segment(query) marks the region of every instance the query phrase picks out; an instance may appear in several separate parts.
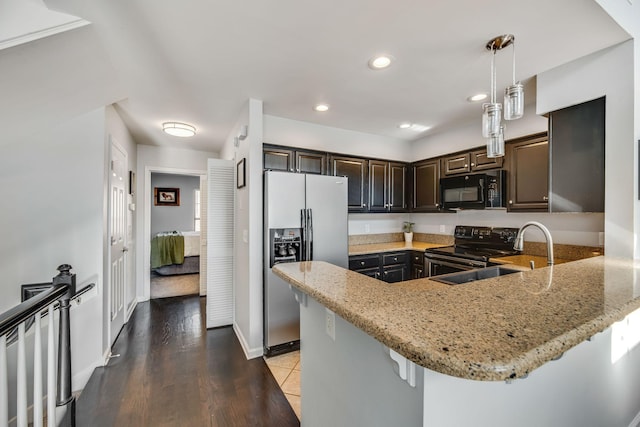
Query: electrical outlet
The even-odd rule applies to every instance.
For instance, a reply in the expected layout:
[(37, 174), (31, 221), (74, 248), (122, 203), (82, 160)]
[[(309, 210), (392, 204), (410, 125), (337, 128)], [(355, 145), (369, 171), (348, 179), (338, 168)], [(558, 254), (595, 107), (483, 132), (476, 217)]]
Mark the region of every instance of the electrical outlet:
[(330, 338), (335, 341), (335, 313), (330, 310), (326, 308), (325, 309), (325, 314), (326, 321), (325, 323), (327, 336), (328, 334)]
[(446, 232), (445, 227), (445, 225), (440, 225), (439, 229), (440, 233), (444, 233)]

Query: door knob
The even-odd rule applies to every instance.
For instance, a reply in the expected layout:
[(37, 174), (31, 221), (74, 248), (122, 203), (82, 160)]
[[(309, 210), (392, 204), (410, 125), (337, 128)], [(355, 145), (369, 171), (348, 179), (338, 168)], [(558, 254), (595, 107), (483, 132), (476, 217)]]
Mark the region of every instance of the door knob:
[(548, 201), (548, 196), (543, 196), (543, 201)]

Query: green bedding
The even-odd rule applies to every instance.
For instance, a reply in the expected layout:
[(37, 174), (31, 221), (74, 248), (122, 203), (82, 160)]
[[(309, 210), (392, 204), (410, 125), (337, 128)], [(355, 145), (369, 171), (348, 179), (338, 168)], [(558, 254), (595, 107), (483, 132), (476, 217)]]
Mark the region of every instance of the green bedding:
[(156, 268), (167, 265), (176, 264), (182, 264), (184, 261), (184, 237), (176, 232), (175, 234), (160, 235), (153, 238), (151, 242), (151, 268)]

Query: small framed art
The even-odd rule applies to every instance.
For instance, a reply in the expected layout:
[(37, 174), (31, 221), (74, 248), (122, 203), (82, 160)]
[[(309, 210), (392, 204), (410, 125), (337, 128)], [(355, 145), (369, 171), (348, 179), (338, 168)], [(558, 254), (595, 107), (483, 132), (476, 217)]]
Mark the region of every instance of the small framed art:
[(154, 187), (154, 206), (180, 206), (180, 188), (166, 188)]

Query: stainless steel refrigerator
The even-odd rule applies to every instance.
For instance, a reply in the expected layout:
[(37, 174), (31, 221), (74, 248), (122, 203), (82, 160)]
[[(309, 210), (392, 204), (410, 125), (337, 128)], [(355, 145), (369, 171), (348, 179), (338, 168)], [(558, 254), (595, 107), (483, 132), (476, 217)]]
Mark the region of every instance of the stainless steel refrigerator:
[(274, 274), (271, 269), (276, 263), (312, 260), (322, 260), (348, 269), (348, 236), (347, 177), (340, 177), (270, 171), (264, 173), (264, 275), (263, 279), (264, 305), (264, 349), (267, 356), (274, 355), (299, 348), (299, 306), (288, 284)]

